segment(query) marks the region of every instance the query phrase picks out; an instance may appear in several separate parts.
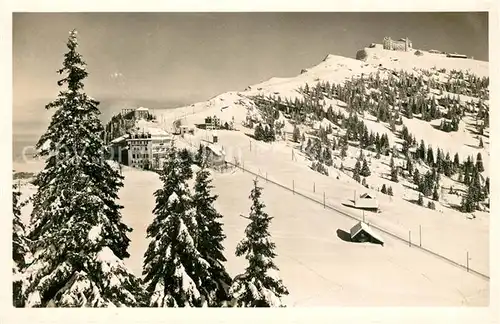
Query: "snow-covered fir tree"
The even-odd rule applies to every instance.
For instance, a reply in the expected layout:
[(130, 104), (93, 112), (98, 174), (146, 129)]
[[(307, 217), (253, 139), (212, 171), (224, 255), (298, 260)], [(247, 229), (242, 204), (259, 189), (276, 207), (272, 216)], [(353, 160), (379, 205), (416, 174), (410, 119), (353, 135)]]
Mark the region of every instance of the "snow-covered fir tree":
[(230, 293), (233, 299), (234, 304), (239, 307), (284, 307), (280, 297), (289, 293), (287, 289), (278, 275), (278, 269), (273, 260), (276, 255), (274, 251), (275, 245), (271, 240), (271, 236), (269, 232), (269, 226), (272, 219), (264, 210), (265, 204), (260, 200), (262, 188), (258, 186), (257, 180), (254, 180), (254, 187), (251, 192), (250, 198), (252, 202), (251, 210), (249, 215), (250, 223), (246, 228), (245, 233), (245, 238), (239, 242), (236, 248), (236, 256), (245, 256), (248, 262), (245, 272), (236, 276), (230, 289)]
[[(187, 161), (183, 160), (180, 154), (173, 146), (169, 148), (168, 158), (160, 175), (164, 186), (155, 192), (156, 205), (153, 211), (155, 217), (152, 223), (147, 227), (147, 237), (152, 239), (144, 256), (143, 271), (147, 306), (154, 307), (200, 307), (208, 303), (206, 296), (211, 295), (204, 288), (204, 279), (208, 278), (209, 263), (204, 259), (196, 248), (197, 232), (193, 204), (187, 182), (192, 174), (187, 171)], [(184, 159), (188, 158), (183, 153)]]
[(132, 230), (121, 221), (121, 207), (115, 201), (123, 179), (105, 160), (108, 153), (101, 136), (104, 128), (99, 119), (98, 102), (85, 94), (83, 81), (88, 75), (82, 57), (77, 51), (77, 32), (72, 30), (67, 45), (69, 50), (65, 55), (63, 66), (58, 72), (64, 76), (57, 85), (67, 87), (60, 91), (58, 98), (47, 105), (46, 109), (55, 109), (50, 125), (37, 144), (41, 156), (46, 157), (45, 167), (36, 177), (34, 183), (38, 188), (33, 198), (33, 208), (29, 238), (32, 242), (33, 258), (24, 271), (22, 288), (27, 307), (88, 307), (139, 306), (142, 291), (139, 280), (125, 267), (123, 259), (129, 256), (127, 250), (130, 241), (126, 233)]
[(202, 284), (203, 288), (208, 294), (206, 297), (208, 306), (219, 306), (228, 301), (228, 296), (227, 292), (232, 281), (232, 279), (227, 272), (223, 263), (227, 261), (223, 253), (224, 248), (223, 243), (225, 237), (220, 219), (223, 217), (215, 208), (214, 203), (218, 196), (210, 194), (212, 187), (209, 170), (203, 167), (196, 175), (196, 180), (194, 188), (193, 202), (195, 210), (195, 217), (198, 230), (196, 242), (196, 246), (201, 255), (209, 264), (208, 273), (208, 277), (203, 279)]
[(18, 185), (13, 185), (12, 193), (13, 205), (13, 225), (12, 240), (13, 244), (12, 248), (13, 268), (13, 305), (16, 307), (22, 307), (24, 303), (21, 292), (22, 279), (21, 274), (25, 267), (27, 262), (27, 258), (29, 251), (28, 243), (25, 236), (25, 227), (20, 218), (23, 205), (20, 201), (21, 194), (19, 190), (20, 189)]

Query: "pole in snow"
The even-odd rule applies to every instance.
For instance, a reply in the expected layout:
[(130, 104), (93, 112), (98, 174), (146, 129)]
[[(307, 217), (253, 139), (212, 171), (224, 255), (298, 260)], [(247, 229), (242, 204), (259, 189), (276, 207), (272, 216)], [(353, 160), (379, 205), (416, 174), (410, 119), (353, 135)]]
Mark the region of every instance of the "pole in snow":
[(324, 191), (323, 198), (323, 203), (325, 209), (326, 207), (326, 196)]
[(422, 232), (421, 225), (419, 225), (419, 244), (421, 248), (422, 245)]

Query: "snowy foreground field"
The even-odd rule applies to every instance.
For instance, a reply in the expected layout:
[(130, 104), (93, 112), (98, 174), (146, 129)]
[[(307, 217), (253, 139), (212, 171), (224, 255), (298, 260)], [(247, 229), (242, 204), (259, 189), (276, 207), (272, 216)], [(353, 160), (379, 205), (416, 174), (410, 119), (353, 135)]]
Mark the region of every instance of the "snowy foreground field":
[[(337, 231), (349, 231), (354, 222), (305, 199), (286, 193), (276, 186), (262, 182), (264, 202), (270, 215), (274, 217), (271, 227), (272, 236), (277, 246), (277, 264), (280, 268), (280, 274), (291, 293), (284, 299), (288, 306), (464, 306), (484, 306), (488, 305), (489, 286), (488, 282), (426, 254), (387, 237), (384, 247), (376, 245), (348, 243), (339, 238)], [(124, 222), (134, 228), (130, 250), (131, 258), (125, 262), (135, 274), (140, 275), (143, 255), (149, 242), (145, 239), (146, 228), (152, 220), (151, 211), (154, 205), (153, 191), (161, 184), (155, 174), (126, 168), (125, 173), (125, 186), (120, 195), (124, 208)], [(234, 174), (214, 174), (215, 191), (220, 195), (217, 205), (224, 218), (224, 229), (227, 236), (226, 245), (227, 268), (232, 276), (244, 270), (245, 260), (234, 255), (236, 244), (241, 239), (248, 220), (240, 215), (247, 215), (250, 207), (248, 197), (252, 184), (253, 176), (237, 170)]]
[[(263, 198), (268, 213), (274, 217), (271, 226), (272, 237), (277, 246), (276, 262), (280, 269), (280, 274), (291, 294), (283, 298), (288, 306), (486, 306), (489, 302), (489, 282), (425, 253), (386, 236), (384, 246), (344, 242), (342, 231), (348, 232), (355, 222), (308, 200), (287, 192), (273, 184), (260, 181), (263, 191)], [(146, 229), (152, 220), (154, 203), (153, 192), (162, 184), (155, 173), (124, 167), (125, 185), (120, 194), (120, 202), (124, 207), (123, 212), (124, 222), (133, 228), (129, 250), (131, 256), (125, 264), (137, 275), (141, 275), (143, 255), (147, 248)], [(249, 194), (254, 176), (240, 171), (227, 173), (214, 173), (215, 192), (220, 195), (216, 205), (224, 217), (224, 230), (227, 236), (225, 243), (227, 262), (226, 267), (232, 276), (244, 270), (245, 260), (234, 255), (236, 244), (241, 240), (248, 220), (240, 215), (247, 215), (250, 207)], [(20, 165), (15, 166), (17, 170), (36, 171), (37, 165)], [(33, 187), (27, 184), (23, 186), (23, 199), (33, 193)], [(29, 205), (23, 209), (23, 221), (28, 222), (31, 209)]]

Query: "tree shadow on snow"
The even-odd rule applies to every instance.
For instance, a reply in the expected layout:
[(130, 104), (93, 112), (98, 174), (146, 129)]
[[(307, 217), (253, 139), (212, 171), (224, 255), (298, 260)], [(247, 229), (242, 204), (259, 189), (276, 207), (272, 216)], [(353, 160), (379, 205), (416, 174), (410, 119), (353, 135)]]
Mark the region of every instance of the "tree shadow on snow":
[(256, 140), (255, 136), (253, 135), (255, 134), (245, 133), (244, 132), (245, 135), (255, 140)]

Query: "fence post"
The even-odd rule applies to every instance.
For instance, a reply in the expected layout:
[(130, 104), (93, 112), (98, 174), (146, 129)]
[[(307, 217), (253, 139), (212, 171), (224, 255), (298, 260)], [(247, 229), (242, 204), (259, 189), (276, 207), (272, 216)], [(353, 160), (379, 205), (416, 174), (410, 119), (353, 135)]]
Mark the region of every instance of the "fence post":
[(313, 193), (315, 193), (315, 181), (313, 184)]
[(467, 260), (467, 264), (466, 262), (467, 268), (467, 272), (469, 272), (469, 253), (467, 250), (467, 256), (466, 254)]
[(324, 191), (323, 198), (323, 205), (325, 209), (326, 207), (326, 195)]
[(409, 245), (411, 248), (411, 230), (409, 230)]
[(422, 234), (421, 225), (419, 225), (419, 244), (421, 248), (422, 245)]

